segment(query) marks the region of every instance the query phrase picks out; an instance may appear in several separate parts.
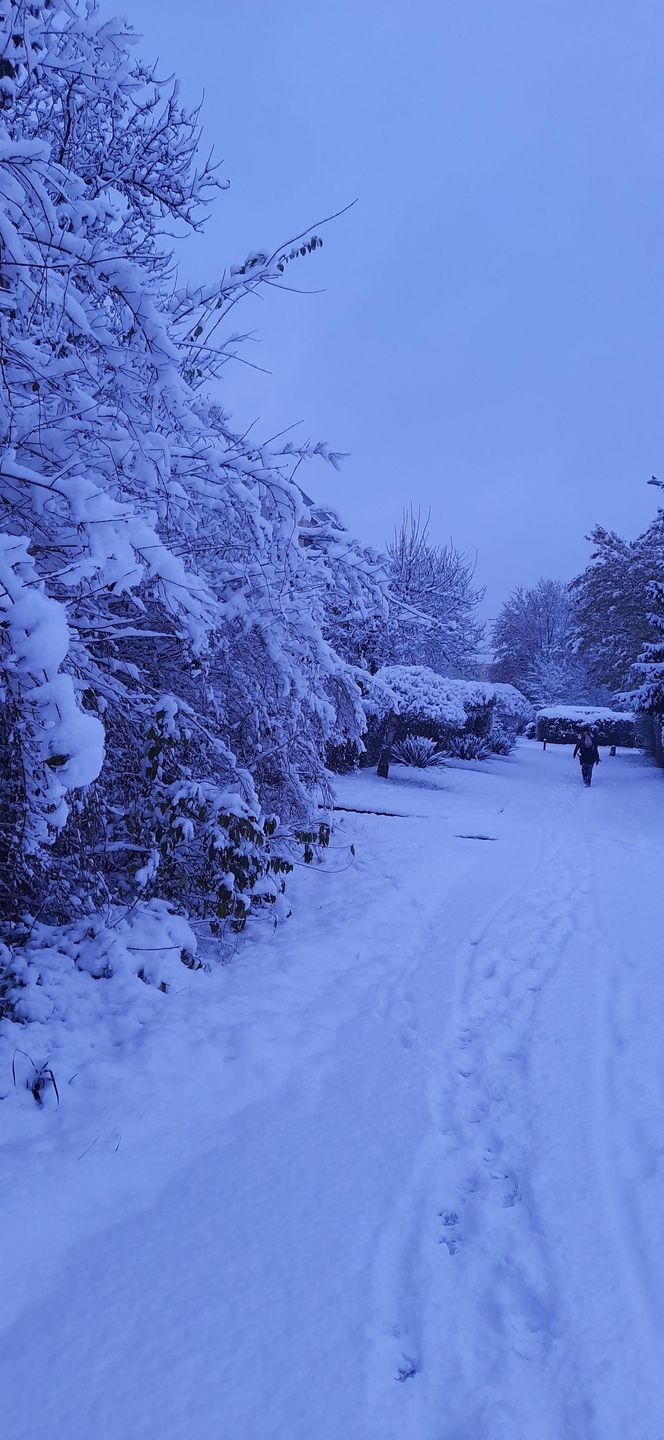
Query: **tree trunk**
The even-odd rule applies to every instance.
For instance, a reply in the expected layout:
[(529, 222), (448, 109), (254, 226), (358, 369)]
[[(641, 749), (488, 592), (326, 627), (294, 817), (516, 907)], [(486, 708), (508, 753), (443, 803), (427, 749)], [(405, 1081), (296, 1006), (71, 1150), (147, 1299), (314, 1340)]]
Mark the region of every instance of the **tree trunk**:
[(391, 758), (391, 746), (386, 746), (381, 752), (377, 768), (377, 775), (381, 778), (389, 778), (389, 766)]

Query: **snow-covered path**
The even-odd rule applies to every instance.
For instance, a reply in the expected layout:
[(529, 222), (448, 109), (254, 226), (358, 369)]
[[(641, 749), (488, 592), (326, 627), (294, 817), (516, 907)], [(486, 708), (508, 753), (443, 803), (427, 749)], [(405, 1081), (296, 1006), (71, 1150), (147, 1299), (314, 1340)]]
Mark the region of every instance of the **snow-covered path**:
[[(163, 1033), (58, 1112), (22, 1111), (3, 1153), (0, 1377), (4, 1436), (18, 1440), (340, 1440), (664, 1440), (664, 907), (664, 780), (638, 756), (607, 758), (590, 793), (583, 789), (569, 752), (523, 744), (512, 759), (424, 774), (396, 770), (388, 783), (366, 774), (339, 782), (339, 802), (347, 808), (327, 873), (302, 875), (295, 920), (170, 1008)], [(357, 862), (347, 869), (344, 835), (357, 846)]]

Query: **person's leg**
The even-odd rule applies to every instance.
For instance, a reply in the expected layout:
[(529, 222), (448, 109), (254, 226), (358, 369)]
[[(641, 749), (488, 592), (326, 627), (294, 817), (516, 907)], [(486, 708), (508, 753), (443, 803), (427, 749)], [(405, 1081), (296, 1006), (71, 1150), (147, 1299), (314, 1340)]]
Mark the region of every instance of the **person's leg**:
[(590, 785), (590, 768), (587, 764), (582, 764), (581, 769), (583, 781), (585, 785)]

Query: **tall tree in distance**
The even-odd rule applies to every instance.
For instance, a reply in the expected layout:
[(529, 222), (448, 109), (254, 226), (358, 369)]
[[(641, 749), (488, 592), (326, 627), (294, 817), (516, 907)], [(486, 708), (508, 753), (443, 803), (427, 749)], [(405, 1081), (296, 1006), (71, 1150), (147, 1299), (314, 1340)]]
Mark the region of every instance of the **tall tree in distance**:
[(425, 519), (411, 508), (405, 511), (387, 548), (390, 601), (390, 617), (377, 642), (377, 654), (381, 664), (389, 663), (425, 665), (442, 674), (464, 674), (474, 667), (485, 627), (476, 614), (486, 591), (475, 582), (475, 564), (451, 542), (441, 546), (434, 544), (429, 537), (430, 513)]
[(576, 636), (574, 608), (568, 586), (557, 580), (541, 578), (534, 587), (527, 589), (518, 585), (503, 606), (493, 626), (494, 663), (491, 669), (491, 678), (498, 682), (513, 684), (537, 704), (543, 705), (563, 701), (588, 700), (586, 672), (576, 653)]

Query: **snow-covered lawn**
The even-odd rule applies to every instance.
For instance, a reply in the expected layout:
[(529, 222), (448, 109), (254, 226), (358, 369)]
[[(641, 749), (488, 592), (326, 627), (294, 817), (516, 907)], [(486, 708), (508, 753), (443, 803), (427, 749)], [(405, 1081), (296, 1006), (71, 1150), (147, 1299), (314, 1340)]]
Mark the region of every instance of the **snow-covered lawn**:
[(10, 1051), (1, 1054), (0, 1340), (1, 1429), (6, 1440), (526, 1440), (658, 1440), (664, 1435), (664, 920), (664, 780), (637, 754), (607, 755), (588, 792), (569, 751), (522, 743), (513, 757), (425, 772), (394, 769), (387, 783), (368, 773), (338, 781), (339, 823), (325, 870), (297, 875), (294, 918), (272, 937), (263, 931), (242, 948), (235, 963), (206, 976), (182, 970), (181, 992), (158, 997), (130, 1050), (113, 1048), (111, 1029), (95, 1055), (84, 1049), (77, 1075), (75, 1035), (51, 1056), (62, 1100), (41, 1110), (12, 1084)]

